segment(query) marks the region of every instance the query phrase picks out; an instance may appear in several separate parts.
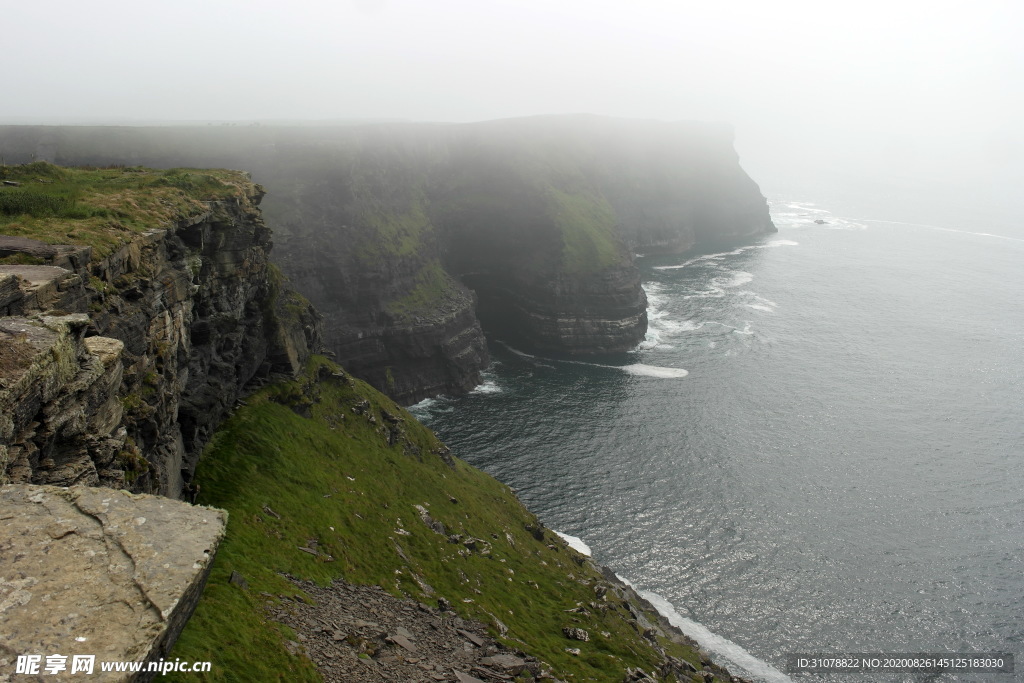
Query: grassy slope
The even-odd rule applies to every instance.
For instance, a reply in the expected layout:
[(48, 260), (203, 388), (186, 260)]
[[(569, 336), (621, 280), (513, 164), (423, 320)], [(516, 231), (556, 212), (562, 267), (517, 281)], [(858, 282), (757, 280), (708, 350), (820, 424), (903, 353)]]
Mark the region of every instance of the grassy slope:
[(252, 183), (246, 174), (237, 171), (178, 169), (159, 171), (140, 167), (92, 168), (63, 168), (44, 162), (0, 168), (0, 180), (16, 182), (20, 186), (0, 186), (0, 234), (31, 238), (51, 244), (92, 245), (95, 258), (101, 258), (139, 233), (165, 226), (177, 218), (199, 214), (207, 210), (204, 200), (243, 196)]
[[(264, 620), (261, 604), (287, 595), (306, 599), (280, 572), (326, 584), (336, 577), (363, 584), (378, 584), (392, 592), (432, 604), (441, 596), (451, 601), (462, 615), (492, 624), (497, 617), (510, 629), (503, 641), (549, 662), (561, 679), (618, 681), (626, 665), (653, 669), (658, 657), (628, 622), (626, 607), (609, 593), (605, 608), (584, 616), (565, 611), (596, 600), (594, 587), (603, 581), (599, 574), (552, 534), (540, 542), (525, 527), (538, 523), (504, 485), (458, 460), (451, 468), (434, 451), (443, 448), (434, 435), (391, 401), (357, 379), (330, 375), (338, 369), (323, 359), (315, 359), (304, 378), (260, 390), (224, 424), (210, 444), (199, 466), (200, 502), (229, 510), (228, 535), (218, 554), (203, 599), (171, 655), (184, 659), (213, 661), (212, 681), (319, 681), (307, 659), (289, 655), (283, 644), (288, 629)], [(451, 533), (486, 540), (491, 552), (472, 551), (428, 529), (414, 508), (419, 503)], [(403, 436), (389, 447), (383, 410), (400, 417)], [(590, 642), (567, 641), (561, 633), (564, 626), (579, 626), (591, 632)], [(248, 580), (248, 591), (227, 582), (233, 570)], [(670, 643), (670, 651), (696, 662), (694, 653)], [(318, 557), (297, 549), (318, 541)], [(364, 415), (352, 411), (365, 399), (370, 407)], [(566, 653), (566, 647), (580, 647), (579, 657)]]
[(624, 255), (615, 228), (615, 213), (608, 201), (602, 196), (583, 191), (572, 193), (552, 188), (548, 192), (549, 209), (553, 222), (561, 234), (563, 242), (563, 265), (570, 274), (577, 275), (599, 272), (624, 260)]
[(442, 267), (438, 259), (432, 259), (421, 269), (414, 279), (412, 288), (405, 296), (388, 302), (386, 306), (388, 312), (400, 319), (408, 320), (417, 315), (431, 316), (437, 314), (440, 307), (450, 298), (457, 299), (458, 291), (453, 279)]
[(425, 232), (433, 229), (420, 201), (415, 201), (410, 207), (368, 210), (361, 216), (361, 242), (356, 247), (356, 253), (360, 260), (369, 265), (375, 264), (380, 258), (408, 257), (416, 255), (421, 249)]

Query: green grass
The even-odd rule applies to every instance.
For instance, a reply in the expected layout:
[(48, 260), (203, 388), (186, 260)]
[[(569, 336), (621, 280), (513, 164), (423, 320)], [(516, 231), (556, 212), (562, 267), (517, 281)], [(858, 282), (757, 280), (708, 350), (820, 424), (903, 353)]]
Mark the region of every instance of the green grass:
[(438, 311), (438, 306), (449, 296), (456, 292), (456, 284), (444, 270), (438, 260), (434, 259), (421, 269), (417, 275), (413, 287), (405, 296), (387, 303), (386, 310), (393, 315), (402, 319), (408, 319), (418, 314), (436, 315)]
[(236, 171), (181, 169), (161, 171), (138, 167), (84, 168), (62, 168), (43, 161), (24, 165), (0, 167), (0, 179), (16, 182), (19, 186), (0, 186), (0, 232), (6, 235), (21, 236), (52, 244), (72, 244), (93, 246), (95, 256), (101, 258), (128, 241), (137, 233), (165, 226), (179, 218), (196, 215), (206, 210), (206, 201), (231, 197), (244, 197), (252, 184), (245, 174)]
[[(386, 397), (354, 378), (330, 376), (338, 368), (318, 357), (301, 379), (268, 387), (253, 396), (221, 428), (206, 449), (197, 472), (202, 502), (229, 510), (228, 534), (218, 553), (204, 596), (171, 656), (213, 662), (212, 681), (319, 681), (309, 661), (289, 654), (281, 643), (289, 634), (263, 615), (264, 593), (309, 599), (279, 574), (284, 572), (325, 585), (338, 576), (355, 583), (380, 585), (392, 593), (432, 604), (441, 596), (451, 601), (462, 615), (492, 624), (497, 617), (510, 629), (504, 641), (550, 663), (561, 678), (602, 681), (620, 680), (625, 666), (655, 667), (657, 656), (630, 624), (625, 606), (609, 592), (607, 601), (597, 601), (594, 589), (604, 578), (552, 534), (540, 542), (526, 528), (538, 523), (503, 484), (458, 460), (451, 467), (435, 452), (442, 447), (434, 435)], [(490, 553), (473, 552), (426, 527), (413, 506), (419, 504), (444, 525), (447, 533), (486, 540)], [(402, 418), (403, 437), (388, 447), (384, 411)], [(575, 625), (590, 631), (590, 642), (567, 641), (560, 630)], [(316, 557), (297, 549), (315, 538), (322, 553)], [(227, 582), (233, 570), (248, 580), (248, 591)], [(586, 615), (565, 612), (596, 601), (602, 606)], [(352, 411), (365, 399), (370, 407), (364, 415)], [(566, 653), (566, 647), (580, 647), (579, 657)]]
[(623, 260), (622, 247), (616, 235), (616, 220), (614, 210), (604, 197), (585, 191), (569, 192), (554, 188), (548, 188), (549, 213), (563, 240), (563, 264), (568, 272), (574, 274), (586, 274), (598, 272)]
[(355, 252), (360, 260), (368, 264), (377, 264), (381, 258), (411, 256), (422, 250), (424, 236), (433, 227), (425, 211), (421, 199), (416, 199), (409, 206), (403, 207), (366, 209), (362, 213), (359, 221), (366, 229), (360, 233), (359, 243), (355, 247)]

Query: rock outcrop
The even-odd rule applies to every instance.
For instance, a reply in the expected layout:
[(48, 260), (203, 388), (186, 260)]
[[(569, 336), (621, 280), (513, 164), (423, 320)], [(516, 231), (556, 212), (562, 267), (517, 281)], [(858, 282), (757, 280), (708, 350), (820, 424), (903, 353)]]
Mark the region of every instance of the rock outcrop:
[(98, 336), (82, 338), (91, 323), (85, 313), (61, 316), (15, 317), (0, 318), (0, 384), (0, 470), (8, 481), (68, 484), (124, 483), (126, 459), (142, 459), (141, 455), (122, 425), (124, 407), (119, 399), (124, 370), (122, 359), (124, 344), (119, 340)]
[(276, 373), (295, 374), (320, 341), (319, 317), (269, 263), (270, 234), (257, 208), (264, 190), (238, 173), (241, 195), (209, 202), (167, 226), (156, 226), (99, 258), (90, 247), (47, 245), (23, 238), (0, 237), (0, 251), (49, 261), (46, 265), (0, 264), (0, 316), (0, 335), (0, 477), (12, 482), (61, 485), (97, 484), (177, 497), (188, 483), (203, 446), (252, 381)]
[(88, 128), (0, 127), (8, 159), (43, 158), (63, 164), (132, 164), (247, 168), (272, 190), (264, 209), (277, 230), (277, 256), (284, 270), (324, 316), (324, 341), (346, 367), (405, 404), (439, 393), (460, 393), (477, 384), (488, 357), (479, 318), (489, 328), (495, 321), (516, 332), (529, 347), (575, 353), (628, 351), (644, 338), (647, 307), (633, 253), (679, 252), (747, 241), (774, 230), (763, 195), (739, 165), (729, 126), (681, 122), (630, 121), (588, 116), (531, 118), (458, 125), (398, 124), (327, 127), (181, 128)]
[[(0, 680), (8, 680), (18, 656), (35, 657), (35, 672), (15, 676), (14, 680), (77, 680), (91, 672), (90, 681), (148, 681), (156, 672), (101, 673), (101, 662), (155, 662), (165, 657), (197, 604), (227, 522), (227, 514), (220, 510), (193, 506), (159, 496), (135, 495), (103, 488), (7, 485), (0, 487), (0, 640)], [(92, 655), (92, 669), (74, 669), (75, 657)], [(48, 662), (57, 668), (47, 672)]]

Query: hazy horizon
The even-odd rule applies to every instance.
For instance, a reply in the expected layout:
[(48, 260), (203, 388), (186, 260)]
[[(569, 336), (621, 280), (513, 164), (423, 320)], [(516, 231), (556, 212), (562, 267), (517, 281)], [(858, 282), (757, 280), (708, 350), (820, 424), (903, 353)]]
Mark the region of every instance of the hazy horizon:
[(560, 3), (447, 1), (423, 5), (403, 0), (359, 0), (334, 4), (186, 0), (169, 6), (102, 0), (96, 3), (13, 4), (4, 9), (8, 53), (20, 56), (6, 72), (0, 124), (140, 124), (148, 122), (474, 121), (546, 114), (585, 113), (642, 119), (724, 121), (733, 124), (742, 164), (758, 181), (770, 184), (823, 172), (859, 178), (876, 178), (944, 196), (956, 185), (973, 185), (984, 203), (1016, 201), (1007, 196), (1024, 177), (1024, 142), (1018, 122), (1024, 117), (1024, 48), (1016, 32), (1024, 22), (1024, 8), (1009, 2), (907, 4), (870, 2), (843, 8), (796, 1), (700, 5), (566, 1)]

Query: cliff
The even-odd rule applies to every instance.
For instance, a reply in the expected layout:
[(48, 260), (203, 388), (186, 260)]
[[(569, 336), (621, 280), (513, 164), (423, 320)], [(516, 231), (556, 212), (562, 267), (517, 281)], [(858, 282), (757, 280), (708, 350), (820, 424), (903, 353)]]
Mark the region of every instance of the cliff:
[(44, 159), (63, 164), (244, 167), (272, 191), (263, 208), (279, 232), (275, 259), (324, 316), (324, 342), (345, 367), (405, 404), (439, 393), (459, 393), (479, 383), (479, 372), (488, 362), (485, 328), (534, 348), (580, 354), (624, 351), (635, 347), (646, 331), (646, 301), (632, 256), (637, 252), (701, 250), (750, 240), (773, 230), (764, 197), (739, 165), (730, 128), (721, 125), (620, 120), (588, 116), (531, 118), (458, 125), (405, 124), (289, 127), (95, 128), (0, 127), (0, 152), (13, 161)]
[(203, 446), (254, 379), (297, 372), (319, 341), (318, 316), (301, 298), (287, 289), (268, 261), (270, 234), (257, 208), (264, 192), (243, 173), (126, 169), (69, 171), (42, 162), (6, 170), (6, 186), (0, 193), (0, 309), (0, 405), (0, 475), (2, 481), (69, 486), (74, 484), (103, 485), (177, 497), (188, 483)]
[[(311, 355), (318, 342), (318, 316), (267, 263), (270, 236), (258, 209), (263, 190), (240, 172), (132, 168), (71, 170), (36, 163), (3, 170), (8, 185), (0, 188), (0, 456), (5, 484), (0, 491), (0, 519), (12, 519), (0, 558), (0, 628), (6, 637), (0, 668), (22, 653), (84, 653), (85, 643), (108, 644), (100, 658), (212, 662), (209, 680), (407, 680), (410, 673), (436, 680), (736, 681), (610, 573), (568, 548), (496, 480), (462, 462), (400, 406), (323, 356)], [(436, 281), (422, 280), (427, 291), (388, 311), (395, 320), (408, 320), (439, 309), (457, 316), (464, 291), (435, 263)], [(226, 535), (222, 512), (103, 488), (33, 487), (29, 483), (101, 485), (177, 495), (184, 484), (191, 499), (228, 511)], [(167, 651), (202, 591), (202, 596), (172, 653)]]

